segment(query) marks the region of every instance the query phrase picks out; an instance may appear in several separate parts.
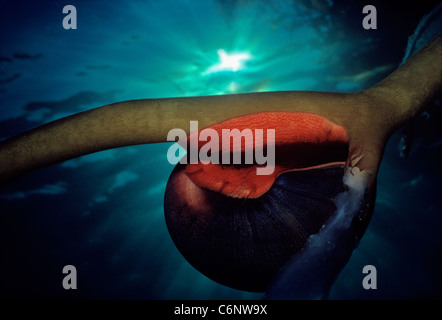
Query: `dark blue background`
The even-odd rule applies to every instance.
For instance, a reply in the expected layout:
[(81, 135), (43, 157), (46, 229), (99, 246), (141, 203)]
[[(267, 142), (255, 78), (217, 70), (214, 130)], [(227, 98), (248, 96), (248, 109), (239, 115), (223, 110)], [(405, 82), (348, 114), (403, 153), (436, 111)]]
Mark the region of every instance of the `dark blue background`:
[[(408, 40), (422, 16), (431, 11), (437, 2), (369, 2), (378, 8), (378, 30), (363, 30), (362, 25), (364, 1), (310, 1), (168, 0), (157, 1), (0, 1), (0, 140), (60, 117), (120, 100), (283, 90), (309, 90), (347, 92), (362, 90), (374, 84), (396, 68), (403, 58)], [(164, 188), (172, 168), (165, 157), (169, 144), (135, 146), (106, 151), (76, 159), (35, 172), (9, 185), (0, 195), (1, 229), (0, 293), (2, 297), (37, 298), (227, 299), (261, 299), (262, 294), (237, 291), (211, 281), (190, 266), (174, 247), (166, 228), (163, 213)], [(398, 157), (399, 132), (392, 137), (387, 147), (378, 178), (378, 197), (372, 221), (358, 248), (332, 288), (330, 299), (383, 299), (442, 298), (442, 168), (442, 137), (440, 105), (431, 105), (424, 117), (416, 119), (411, 152), (407, 161)], [(209, 68), (218, 63), (218, 48), (230, 53), (248, 53), (251, 57), (240, 70), (208, 73)], [(362, 267), (368, 264), (376, 266), (378, 273), (378, 290), (367, 291), (362, 288)], [(62, 268), (68, 264), (76, 266), (78, 273), (78, 290), (65, 291), (62, 286)], [(62, 8), (68, 4), (76, 5), (78, 15), (78, 30), (64, 30)]]

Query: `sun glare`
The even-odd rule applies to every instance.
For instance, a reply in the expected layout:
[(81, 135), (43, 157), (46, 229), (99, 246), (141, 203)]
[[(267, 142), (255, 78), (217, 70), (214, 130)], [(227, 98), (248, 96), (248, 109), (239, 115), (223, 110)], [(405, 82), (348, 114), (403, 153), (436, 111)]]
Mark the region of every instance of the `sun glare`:
[(205, 74), (208, 74), (223, 71), (230, 71), (235, 72), (244, 68), (244, 61), (250, 60), (251, 58), (250, 54), (247, 53), (227, 54), (225, 50), (221, 49), (217, 51), (219, 58), (219, 63), (216, 64), (209, 67)]

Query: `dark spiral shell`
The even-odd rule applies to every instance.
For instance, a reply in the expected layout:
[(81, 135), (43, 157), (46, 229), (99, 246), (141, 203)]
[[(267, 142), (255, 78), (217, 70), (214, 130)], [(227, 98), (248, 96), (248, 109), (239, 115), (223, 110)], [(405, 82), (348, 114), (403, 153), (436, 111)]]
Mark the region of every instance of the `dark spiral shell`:
[(212, 191), (200, 188), (191, 181), (184, 171), (185, 165), (177, 165), (170, 176), (166, 190), (164, 203), (166, 223), (170, 234), (176, 246), (191, 265), (208, 277), (222, 284), (238, 289), (250, 291), (264, 291), (267, 285), (290, 257), (301, 250), (310, 235), (317, 233), (335, 211), (334, 197), (345, 189), (343, 182), (344, 166), (342, 162), (303, 170), (285, 172), (278, 177), (270, 190), (258, 199), (245, 199), (231, 198)]

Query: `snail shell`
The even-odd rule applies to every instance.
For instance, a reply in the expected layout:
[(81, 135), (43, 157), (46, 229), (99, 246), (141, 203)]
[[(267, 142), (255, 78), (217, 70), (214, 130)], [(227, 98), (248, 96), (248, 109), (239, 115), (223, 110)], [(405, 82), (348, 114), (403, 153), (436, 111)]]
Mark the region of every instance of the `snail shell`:
[[(310, 235), (317, 233), (337, 209), (333, 199), (346, 188), (343, 183), (344, 165), (348, 152), (348, 139), (345, 130), (320, 115), (296, 112), (265, 112), (231, 119), (213, 126), (210, 128), (238, 128), (262, 126), (264, 118), (267, 127), (276, 127), (276, 168), (269, 187), (262, 188), (262, 184), (268, 184), (269, 177), (261, 176), (252, 177), (252, 186), (243, 180), (241, 187), (242, 192), (245, 185), (253, 189), (255, 193), (236, 192), (233, 186), (226, 195), (225, 188), (220, 189), (215, 186), (239, 183), (235, 178), (241, 170), (250, 170), (257, 166), (222, 166), (223, 170), (213, 164), (178, 164), (171, 174), (166, 188), (164, 205), (166, 222), (170, 234), (177, 248), (194, 267), (208, 277), (222, 284), (238, 289), (250, 291), (263, 291), (285, 263), (295, 254), (301, 251)], [(214, 187), (210, 190), (207, 181), (211, 182)], [(222, 184), (215, 182), (217, 178), (222, 180)], [(195, 170), (195, 166), (200, 166), (201, 170)], [(212, 170), (211, 165), (217, 168)], [(263, 194), (257, 194), (257, 190)]]

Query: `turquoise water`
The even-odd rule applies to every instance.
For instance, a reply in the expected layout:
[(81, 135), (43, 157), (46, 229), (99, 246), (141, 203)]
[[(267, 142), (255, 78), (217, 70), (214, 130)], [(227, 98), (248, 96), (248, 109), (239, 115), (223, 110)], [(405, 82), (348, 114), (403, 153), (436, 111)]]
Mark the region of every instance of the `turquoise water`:
[[(326, 1), (321, 4), (311, 1), (261, 1), (170, 0), (162, 1), (75, 1), (78, 30), (65, 30), (62, 25), (64, 1), (0, 1), (0, 139), (5, 138), (58, 118), (113, 102), (132, 99), (206, 95), (285, 90), (306, 90), (350, 92), (366, 89), (393, 71), (402, 60), (408, 40), (423, 15), (429, 12), (436, 2), (408, 8), (376, 4), (379, 13), (378, 30), (364, 30), (361, 25), (363, 4)], [(259, 299), (263, 294), (238, 291), (215, 283), (191, 267), (176, 249), (166, 229), (163, 213), (164, 190), (172, 167), (166, 160), (167, 144), (135, 146), (106, 151), (71, 160), (33, 173), (12, 184), (0, 195), (2, 227), (1, 295), (11, 297), (177, 299)], [(427, 111), (428, 116), (418, 118), (415, 125), (414, 141), (408, 160), (400, 159), (398, 147), (400, 131), (390, 139), (379, 174), (377, 203), (370, 226), (348, 264), (341, 273), (330, 294), (331, 299), (361, 299), (442, 298), (442, 215), (441, 185), (442, 138), (440, 105), (434, 104)], [(63, 265), (75, 265), (78, 271), (78, 290), (65, 291), (61, 285)], [(378, 290), (367, 291), (362, 288), (362, 267), (369, 264), (376, 266), (378, 273)], [(219, 49), (229, 56), (240, 55), (239, 64), (221, 65)]]

